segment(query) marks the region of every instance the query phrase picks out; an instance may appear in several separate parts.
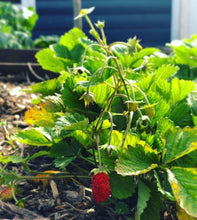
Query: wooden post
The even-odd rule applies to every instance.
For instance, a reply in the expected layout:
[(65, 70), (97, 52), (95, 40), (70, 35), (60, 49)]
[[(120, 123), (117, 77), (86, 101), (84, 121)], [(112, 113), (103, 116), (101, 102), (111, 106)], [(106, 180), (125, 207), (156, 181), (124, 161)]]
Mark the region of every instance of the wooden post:
[[(73, 12), (74, 15), (74, 18), (80, 13), (81, 9), (81, 0), (73, 0), (73, 6), (74, 12), (73, 10), (74, 14)], [(80, 18), (81, 19), (74, 20), (74, 27), (79, 27), (77, 28), (82, 29), (82, 19)]]

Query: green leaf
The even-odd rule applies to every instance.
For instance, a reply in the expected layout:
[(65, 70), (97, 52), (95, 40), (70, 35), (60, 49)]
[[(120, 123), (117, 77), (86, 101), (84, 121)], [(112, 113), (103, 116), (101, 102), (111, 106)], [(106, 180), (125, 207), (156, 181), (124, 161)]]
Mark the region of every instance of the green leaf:
[(120, 153), (118, 158), (116, 162), (116, 165), (115, 170), (116, 170), (118, 174), (125, 175), (139, 175), (145, 173), (146, 173), (158, 166), (157, 163), (158, 163), (157, 152), (151, 148), (151, 147), (146, 144), (143, 145), (140, 143), (134, 146), (130, 146), (122, 152)]
[(151, 103), (156, 103), (155, 108), (154, 106), (155, 110), (155, 114), (153, 119), (151, 120), (156, 123), (157, 123), (157, 121), (161, 118), (166, 116), (170, 109), (170, 105), (164, 98), (157, 93), (150, 91), (152, 92), (148, 92), (148, 99), (149, 99)]
[(149, 201), (151, 194), (150, 195), (151, 191), (151, 190), (145, 183), (140, 180), (138, 184), (138, 194), (137, 209), (137, 219), (139, 220), (141, 219), (141, 215), (146, 207), (147, 207), (147, 202)]
[(91, 140), (87, 134), (81, 130), (77, 130), (73, 131), (70, 135), (69, 133), (69, 136), (73, 137), (81, 144), (85, 147), (86, 146), (90, 145), (92, 143)]
[(152, 55), (153, 53), (161, 51), (157, 48), (149, 47), (143, 49), (137, 53), (134, 53), (134, 57), (135, 55), (139, 58), (144, 58), (146, 56)]
[(166, 133), (164, 137), (165, 141), (166, 154), (165, 155), (163, 159), (163, 163), (169, 163), (177, 159), (182, 157), (187, 154), (197, 149), (197, 129), (195, 128), (192, 129), (192, 128), (187, 127), (183, 129), (177, 127), (173, 129), (172, 129), (167, 132)]
[(63, 45), (67, 47), (70, 52), (76, 45), (80, 43), (79, 39), (82, 38), (86, 37), (85, 33), (83, 32), (79, 29), (75, 27), (75, 28), (72, 29), (68, 32), (61, 36), (60, 41), (60, 45)]
[(34, 129), (19, 131), (20, 132), (13, 137), (13, 138), (19, 142), (22, 143), (31, 145), (40, 146), (51, 146), (52, 144), (53, 143), (40, 132), (37, 129), (33, 128)]
[[(115, 206), (115, 210), (117, 214), (122, 215), (126, 215), (130, 214), (130, 212), (128, 204), (122, 201), (117, 201), (119, 202), (116, 202)], [(132, 220), (134, 219), (128, 218), (126, 219), (128, 220)]]
[(78, 141), (73, 138), (72, 139), (68, 141), (70, 142), (68, 145), (67, 141), (68, 142), (67, 138), (66, 140), (64, 139), (60, 141), (59, 142), (52, 145), (48, 154), (49, 157), (66, 157), (72, 157), (79, 153), (80, 150), (82, 146)]
[(194, 116), (197, 116), (197, 96), (196, 92), (193, 92), (192, 94), (191, 92), (188, 98), (188, 103), (191, 108), (191, 110)]
[(177, 166), (181, 167), (190, 168), (197, 167), (197, 151), (192, 151), (192, 152), (174, 161), (173, 166)]
[(67, 47), (63, 45), (58, 44), (54, 44), (50, 46), (50, 49), (55, 52), (56, 56), (59, 57), (69, 59), (71, 59), (71, 56), (69, 51)]
[(21, 25), (27, 29), (27, 30), (32, 31), (36, 24), (36, 22), (38, 19), (38, 15), (35, 11), (34, 7), (21, 7), (21, 9), (24, 21), (23, 20), (23, 25)]
[(160, 219), (160, 213), (162, 206), (162, 202), (161, 195), (158, 191), (156, 185), (152, 182), (150, 182), (146, 181), (145, 183), (147, 187), (149, 187), (151, 190), (150, 195), (151, 195), (148, 201), (147, 200), (147, 205), (140, 217), (140, 220), (156, 220)]
[(94, 99), (95, 97), (96, 102), (100, 107), (104, 107), (106, 101), (108, 97), (112, 94), (113, 90), (112, 88), (103, 83), (101, 83), (90, 87), (90, 93), (91, 91), (94, 95)]
[(43, 156), (48, 155), (48, 151), (40, 151), (34, 154), (30, 157), (29, 156), (28, 161), (30, 161), (38, 157), (39, 157)]
[[(106, 60), (106, 56), (100, 52), (99, 51), (95, 51), (91, 48), (90, 48), (87, 53), (85, 57), (84, 67), (89, 70), (92, 74), (96, 72), (100, 67), (101, 69), (103, 65)], [(99, 72), (98, 71), (98, 75), (93, 81), (93, 82), (97, 81), (98, 83), (99, 79), (101, 82), (103, 77), (101, 78), (97, 77), (99, 76)]]
[(197, 169), (195, 168), (187, 168), (173, 167), (171, 170), (167, 169), (168, 174), (168, 178), (172, 188), (172, 190), (177, 201), (177, 202), (181, 208), (185, 210), (186, 213), (194, 217), (197, 217)]
[(177, 47), (173, 47), (176, 58), (176, 62), (181, 64), (185, 64), (191, 66), (189, 67), (193, 67), (197, 66), (197, 48), (189, 48), (182, 45), (182, 46)]
[[(116, 126), (116, 129), (120, 131), (123, 130), (125, 130), (127, 122), (126, 117), (123, 115), (114, 115), (113, 117), (113, 121)], [(111, 111), (115, 113), (123, 113), (125, 109), (125, 106), (124, 106), (120, 97), (115, 97), (112, 102), (112, 104)]]
[(65, 168), (66, 167), (77, 157), (75, 156), (71, 157), (60, 157), (56, 158), (54, 162), (55, 166), (59, 168), (60, 169), (64, 170)]
[[(173, 195), (164, 188), (168, 188), (164, 185), (166, 185), (165, 180), (166, 178), (165, 177), (166, 173), (163, 173), (159, 176), (157, 172), (156, 171), (155, 169), (154, 172), (154, 177), (155, 177), (158, 189), (159, 192), (168, 199), (172, 201), (175, 201), (175, 199)], [(161, 175), (161, 179), (160, 177)]]
[(176, 66), (169, 64), (164, 64), (161, 66), (156, 70), (155, 70), (153, 74), (154, 80), (157, 80), (155, 81), (162, 79), (167, 79), (173, 76), (178, 70), (179, 69), (178, 66)]
[(157, 52), (160, 50), (156, 48), (145, 48), (140, 51), (132, 54), (134, 55), (130, 56), (129, 63), (130, 61), (130, 66), (131, 68), (138, 67), (143, 63), (145, 57), (148, 56), (149, 56), (155, 52)]
[[(123, 149), (119, 147), (122, 145), (124, 134), (116, 130), (113, 130), (112, 133), (111, 137), (111, 141), (110, 144), (116, 146), (121, 152), (122, 150)], [(128, 133), (126, 137), (126, 139), (124, 143), (123, 148), (125, 148), (128, 146), (126, 145), (136, 146), (136, 145), (140, 140), (138, 136), (137, 135), (133, 135), (129, 133)]]
[(10, 162), (15, 163), (22, 163), (26, 161), (26, 158), (22, 158), (21, 156), (12, 155), (8, 156), (2, 156), (0, 153), (0, 162), (6, 164)]
[(132, 177), (127, 177), (119, 175), (115, 173), (112, 173), (110, 176), (110, 186), (112, 194), (112, 196), (117, 198), (120, 199), (125, 199), (131, 196), (135, 191), (136, 184), (134, 182)]
[[(147, 76), (147, 77), (142, 79), (135, 84), (142, 90), (142, 91), (146, 93), (150, 88), (153, 82), (153, 78), (152, 75), (151, 75)], [(138, 92), (140, 96), (141, 96), (141, 93)]]
[(72, 67), (72, 66), (74, 62), (72, 60), (60, 57), (57, 56), (55, 51), (54, 51), (49, 48), (45, 48), (47, 49), (40, 50), (40, 51), (36, 53), (36, 57), (38, 62), (42, 67), (42, 68), (56, 73), (60, 73), (67, 70), (67, 67)]
[(189, 93), (193, 90), (194, 90), (195, 86), (194, 82), (190, 81), (182, 80), (177, 79), (179, 78), (174, 78), (171, 83), (171, 100), (172, 104), (175, 104), (180, 101), (187, 97)]
[(171, 108), (171, 112), (169, 116), (169, 117), (175, 124), (176, 125), (183, 127), (189, 125), (193, 126), (192, 119), (192, 118), (190, 114), (190, 108), (188, 104), (184, 102), (182, 103), (180, 103), (177, 105), (172, 109)]
[(157, 130), (163, 134), (164, 135), (169, 129), (173, 129), (174, 128), (174, 124), (173, 121), (169, 120), (171, 119), (165, 118), (161, 118), (158, 122), (157, 126)]
[(73, 130), (71, 131), (78, 130), (86, 130), (89, 122), (87, 118), (84, 117), (84, 116), (77, 113), (72, 114), (67, 112), (56, 121), (55, 126), (57, 128), (61, 128), (61, 130)]
[(59, 142), (59, 143), (53, 145), (51, 149), (50, 148), (49, 156), (55, 158), (55, 166), (60, 168), (61, 169), (65, 169), (66, 166), (70, 164), (73, 160), (77, 158), (77, 155), (79, 155), (80, 151), (82, 147), (82, 146), (78, 141), (73, 138), (72, 138), (69, 145), (65, 140)]
[(168, 81), (161, 79), (159, 80), (157, 80), (156, 83), (156, 90), (163, 98), (164, 99), (167, 101), (169, 101), (171, 92), (171, 85)]
[(58, 84), (58, 79), (54, 78), (56, 79), (53, 79), (37, 83), (29, 86), (29, 90), (25, 90), (25, 92), (34, 93), (40, 93), (44, 96), (54, 94), (57, 87), (59, 83)]

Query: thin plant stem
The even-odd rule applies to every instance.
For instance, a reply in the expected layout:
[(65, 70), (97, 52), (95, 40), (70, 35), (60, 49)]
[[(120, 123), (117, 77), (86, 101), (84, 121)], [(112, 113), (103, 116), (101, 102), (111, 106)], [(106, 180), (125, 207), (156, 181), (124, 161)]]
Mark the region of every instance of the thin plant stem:
[(83, 65), (87, 51), (88, 51), (88, 49), (94, 46), (97, 46), (102, 48), (102, 46), (98, 44), (94, 43), (96, 44), (87, 45), (89, 46), (86, 47), (81, 60), (81, 66), (83, 66)]
[(120, 147), (123, 147), (128, 133), (130, 129), (133, 115), (133, 112), (129, 112), (129, 117), (126, 129), (122, 142)]
[(97, 133), (95, 137), (96, 138), (96, 142), (98, 155), (99, 167), (100, 169), (102, 166), (101, 157), (99, 143), (99, 137)]
[(111, 139), (113, 130), (113, 118), (111, 112), (108, 112), (111, 124), (110, 131), (110, 135), (108, 145), (112, 144), (111, 143)]
[(108, 51), (112, 46), (119, 44), (129, 47), (130, 45), (124, 42), (115, 42), (111, 43), (108, 47)]
[(144, 97), (145, 100), (148, 105), (150, 104), (148, 99), (144, 92), (138, 87), (133, 84), (132, 86), (138, 90)]

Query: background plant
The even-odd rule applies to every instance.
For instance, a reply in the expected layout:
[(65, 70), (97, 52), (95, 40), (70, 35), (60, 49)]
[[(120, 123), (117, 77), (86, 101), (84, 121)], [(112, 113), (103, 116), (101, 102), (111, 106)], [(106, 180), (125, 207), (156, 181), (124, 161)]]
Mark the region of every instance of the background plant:
[[(40, 93), (41, 97), (25, 114), (25, 120), (34, 127), (19, 132), (14, 138), (18, 141), (26, 144), (42, 147), (34, 157), (44, 155), (54, 158), (55, 166), (63, 170), (72, 163), (82, 165), (87, 162), (91, 168), (96, 168), (100, 171), (108, 171), (110, 177), (112, 197), (107, 202), (112, 204), (116, 210), (120, 213), (128, 214), (128, 209), (136, 210), (136, 219), (160, 219), (161, 212), (172, 203), (177, 206), (177, 215), (181, 220), (183, 216), (197, 217), (196, 184), (197, 173), (196, 166), (197, 133), (194, 114), (196, 107), (195, 101), (190, 98), (195, 86), (194, 82), (176, 77), (179, 67), (176, 63), (176, 59), (164, 55), (156, 48), (142, 48), (139, 41), (136, 37), (130, 39), (126, 42), (114, 42), (108, 46), (107, 39), (104, 33), (104, 22), (98, 21), (94, 26), (87, 15), (94, 9), (83, 9), (78, 17), (84, 16), (91, 27), (90, 33), (96, 40), (91, 40), (80, 30), (75, 28), (61, 36), (59, 43), (37, 52), (36, 58), (43, 68), (61, 74), (56, 78), (30, 86), (29, 92)], [(131, 208), (124, 201), (135, 201)], [(48, 146), (48, 150), (42, 150), (43, 146)]]
[(59, 38), (57, 35), (45, 36), (40, 36), (40, 37), (36, 39), (32, 39), (32, 32), (35, 26), (38, 19), (38, 15), (34, 9), (33, 7), (20, 7), (20, 8), (9, 2), (0, 2), (0, 48), (10, 48), (19, 49), (40, 48), (44, 48), (49, 46), (50, 44), (58, 42)]
[(0, 47), (3, 48), (15, 48), (19, 49), (24, 48), (31, 48), (33, 44), (31, 31), (32, 31), (35, 25), (38, 18), (38, 16), (33, 7), (27, 7), (29, 8), (23, 7), (19, 8), (16, 6), (8, 2), (0, 2), (0, 17), (1, 15), (0, 24)]

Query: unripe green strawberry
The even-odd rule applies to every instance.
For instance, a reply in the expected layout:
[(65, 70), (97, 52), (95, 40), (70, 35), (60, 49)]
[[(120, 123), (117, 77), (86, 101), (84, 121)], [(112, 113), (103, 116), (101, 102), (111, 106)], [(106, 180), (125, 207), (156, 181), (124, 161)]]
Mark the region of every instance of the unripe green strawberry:
[(12, 199), (13, 198), (12, 189), (15, 193), (15, 188), (14, 188), (10, 186), (8, 187), (7, 187), (1, 190), (0, 193), (0, 200), (7, 201)]
[(150, 105), (146, 105), (143, 109), (144, 109), (147, 116), (149, 116), (149, 118), (153, 118), (155, 115), (155, 106), (154, 108), (155, 104), (148, 104)]
[(128, 111), (132, 112), (133, 110), (133, 112), (137, 110), (139, 105), (139, 103), (142, 103), (139, 101), (134, 101), (128, 100), (130, 101), (126, 101)]
[(109, 197), (110, 193), (110, 182), (109, 177), (106, 173), (102, 172), (100, 173), (94, 174), (92, 177), (92, 191), (94, 199), (97, 202), (103, 202)]

